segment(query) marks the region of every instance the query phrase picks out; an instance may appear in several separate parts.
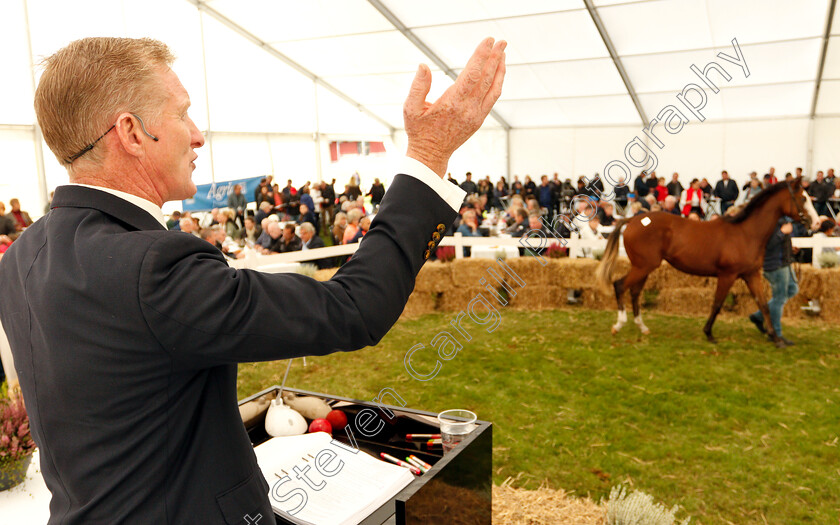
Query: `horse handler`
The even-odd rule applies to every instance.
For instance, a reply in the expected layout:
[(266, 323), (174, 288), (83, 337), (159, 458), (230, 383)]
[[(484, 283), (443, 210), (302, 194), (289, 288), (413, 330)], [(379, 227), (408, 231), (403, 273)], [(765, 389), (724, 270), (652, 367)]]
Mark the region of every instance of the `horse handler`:
[[(791, 266), (793, 253), (791, 239), (792, 225), (788, 217), (782, 217), (778, 223), (766, 246), (763, 267), (763, 275), (771, 284), (772, 297), (768, 303), (770, 321), (776, 333), (787, 346), (793, 346), (794, 342), (782, 336), (781, 318), (784, 305), (788, 300), (797, 294), (799, 289), (796, 277)], [(756, 326), (761, 333), (766, 334), (763, 316), (760, 309), (749, 316), (750, 321)]]

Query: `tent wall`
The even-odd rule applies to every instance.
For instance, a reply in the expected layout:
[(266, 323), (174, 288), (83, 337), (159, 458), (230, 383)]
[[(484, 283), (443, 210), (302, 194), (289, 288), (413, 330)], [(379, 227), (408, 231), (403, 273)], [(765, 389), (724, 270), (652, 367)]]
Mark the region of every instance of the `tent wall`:
[[(710, 122), (686, 125), (682, 131), (673, 136), (661, 131), (656, 134), (665, 145), (661, 150), (648, 141), (658, 159), (657, 175), (669, 178), (674, 171), (678, 172), (684, 185), (692, 178), (708, 178), (712, 183), (720, 178), (720, 171), (726, 169), (736, 181), (746, 181), (750, 172), (755, 170), (762, 176), (770, 166), (774, 166), (778, 175), (799, 167), (806, 169), (808, 150), (808, 118), (719, 123)], [(625, 160), (625, 146), (637, 137), (644, 140), (645, 136), (639, 126), (625, 127), (593, 128), (517, 129), (511, 131), (511, 172), (520, 176), (559, 173), (562, 178), (602, 173), (606, 164), (613, 160)], [(840, 135), (840, 118), (817, 118), (815, 124), (813, 171), (839, 167), (840, 161), (836, 145)], [(642, 169), (629, 165), (634, 176)]]

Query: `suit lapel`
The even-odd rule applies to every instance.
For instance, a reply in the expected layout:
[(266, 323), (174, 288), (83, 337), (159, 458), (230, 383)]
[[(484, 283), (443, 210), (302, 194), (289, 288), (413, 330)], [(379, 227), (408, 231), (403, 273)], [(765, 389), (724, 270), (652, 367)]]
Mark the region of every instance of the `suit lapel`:
[(139, 230), (166, 230), (152, 215), (146, 211), (123, 199), (101, 190), (78, 186), (61, 186), (57, 188), (50, 209), (65, 207), (96, 209), (132, 226)]

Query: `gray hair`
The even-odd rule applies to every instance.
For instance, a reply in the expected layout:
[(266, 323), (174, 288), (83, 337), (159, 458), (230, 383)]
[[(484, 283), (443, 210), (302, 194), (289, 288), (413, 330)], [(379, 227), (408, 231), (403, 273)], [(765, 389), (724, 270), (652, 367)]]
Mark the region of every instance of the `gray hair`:
[(347, 218), (348, 222), (352, 224), (354, 223), (358, 223), (362, 216), (361, 210), (355, 208), (347, 212)]
[(314, 227), (311, 223), (307, 222), (303, 222), (300, 226), (300, 230), (301, 232), (306, 231), (312, 233), (316, 232)]

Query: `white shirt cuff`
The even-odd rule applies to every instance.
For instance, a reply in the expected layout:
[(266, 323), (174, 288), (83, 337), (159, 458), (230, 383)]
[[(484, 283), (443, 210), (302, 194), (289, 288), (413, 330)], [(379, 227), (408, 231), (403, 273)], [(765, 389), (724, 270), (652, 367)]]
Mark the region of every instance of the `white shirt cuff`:
[(466, 195), (466, 192), (456, 185), (451, 183), (447, 179), (443, 179), (423, 163), (415, 159), (408, 157), (404, 157), (398, 166), (397, 173), (409, 175), (419, 180), (427, 185), (451, 207), (456, 211), (459, 211)]

